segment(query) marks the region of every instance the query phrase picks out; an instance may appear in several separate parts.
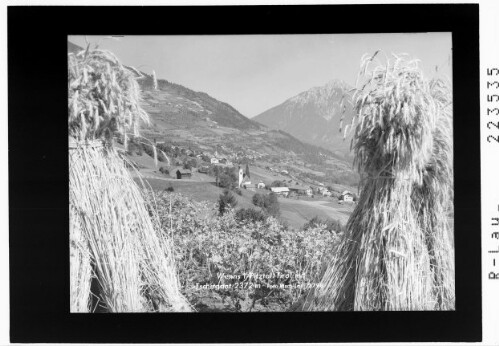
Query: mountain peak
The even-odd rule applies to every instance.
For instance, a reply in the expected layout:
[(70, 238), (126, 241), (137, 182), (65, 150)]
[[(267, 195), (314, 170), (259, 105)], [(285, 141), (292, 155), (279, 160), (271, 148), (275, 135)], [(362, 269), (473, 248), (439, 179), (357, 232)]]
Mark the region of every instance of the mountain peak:
[[(311, 88), (287, 100), (282, 104), (272, 108), (255, 117), (254, 119), (271, 128), (285, 131), (302, 140), (343, 154), (348, 156), (349, 150), (349, 141), (344, 141), (342, 134), (339, 133), (340, 123), (343, 114), (343, 110), (341, 104), (342, 99), (351, 88), (348, 84), (341, 80), (334, 79), (321, 86)], [(347, 122), (351, 118), (353, 112), (350, 108), (345, 110), (345, 117)]]
[(350, 87), (347, 83), (342, 80), (338, 79), (332, 79), (323, 86), (326, 88), (336, 88), (346, 90), (350, 89)]
[(327, 109), (331, 101), (342, 97), (343, 95), (349, 88), (348, 84), (341, 80), (334, 79), (321, 86), (311, 88), (287, 100), (286, 102), (302, 105), (309, 103), (313, 103), (322, 108)]

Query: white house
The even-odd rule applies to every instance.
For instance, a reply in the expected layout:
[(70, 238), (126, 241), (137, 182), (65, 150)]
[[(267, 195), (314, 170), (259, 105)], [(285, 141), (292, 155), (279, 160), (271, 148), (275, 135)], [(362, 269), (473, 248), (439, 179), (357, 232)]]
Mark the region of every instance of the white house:
[(252, 185), (251, 181), (247, 180), (245, 181), (243, 181), (241, 185), (242, 186), (247, 188), (248, 187)]
[(288, 196), (290, 191), (288, 187), (271, 187), (271, 191), (277, 194), (277, 195), (286, 197)]
[(210, 164), (219, 164), (219, 162), (218, 158), (212, 157), (210, 162), (212, 163)]
[(322, 195), (326, 197), (331, 197), (332, 194), (329, 190), (325, 189), (326, 190), (322, 190)]
[(257, 184), (257, 188), (259, 189), (263, 189), (265, 188), (265, 184), (261, 181)]
[(353, 193), (347, 190), (344, 190), (339, 198), (339, 199), (345, 202), (353, 202), (354, 197)]

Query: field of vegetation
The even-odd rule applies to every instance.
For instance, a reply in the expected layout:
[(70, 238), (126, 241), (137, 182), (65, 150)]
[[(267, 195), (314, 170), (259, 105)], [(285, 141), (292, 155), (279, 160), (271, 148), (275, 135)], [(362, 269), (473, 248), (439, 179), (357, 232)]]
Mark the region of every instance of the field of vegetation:
[(251, 209), (253, 212), (238, 212), (228, 207), (221, 215), (218, 204), (202, 202), (195, 202), (177, 193), (157, 192), (153, 195), (161, 220), (161, 230), (173, 239), (175, 256), (183, 294), (198, 311), (284, 311), (290, 308), (311, 286), (318, 281), (335, 251), (336, 246), (342, 237), (341, 225), (316, 219), (299, 229), (288, 228), (271, 215)]

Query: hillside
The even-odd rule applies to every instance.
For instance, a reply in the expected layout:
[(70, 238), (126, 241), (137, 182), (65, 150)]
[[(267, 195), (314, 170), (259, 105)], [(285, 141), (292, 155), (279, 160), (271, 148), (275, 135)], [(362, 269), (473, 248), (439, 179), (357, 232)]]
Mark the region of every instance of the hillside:
[(158, 80), (158, 90), (154, 90), (152, 76), (144, 74), (144, 78), (139, 80), (143, 94), (147, 111), (157, 119), (168, 117), (168, 121), (174, 124), (191, 124), (199, 122), (215, 124), (240, 130), (258, 130), (262, 128), (262, 125), (245, 117), (234, 108), (228, 104), (217, 100), (203, 92), (197, 92), (180, 85), (162, 79)]
[[(218, 100), (203, 92), (194, 91), (181, 85), (162, 79), (157, 79), (157, 89), (155, 89), (153, 76), (141, 72), (144, 76), (138, 80), (142, 91), (143, 107), (150, 116), (151, 124), (142, 128), (140, 133), (153, 144), (161, 145), (172, 165), (179, 166), (189, 160), (197, 160), (198, 165), (202, 164), (201, 156), (224, 158), (235, 164), (249, 164), (263, 168), (272, 167), (278, 170), (287, 170), (298, 183), (313, 185), (323, 184), (344, 184), (355, 187), (358, 178), (351, 168), (351, 164), (329, 150), (302, 141), (285, 131), (270, 128), (244, 116), (229, 104)], [(68, 51), (74, 52), (81, 48), (68, 41)]]
[[(320, 146), (346, 158), (350, 158), (350, 138), (343, 140), (343, 134), (340, 130), (340, 120), (342, 116), (341, 101), (343, 97), (347, 97), (347, 91), (352, 88), (342, 81), (338, 80), (333, 80), (323, 86), (312, 88), (295, 96), (276, 106), (260, 114), (253, 119), (273, 129), (277, 129), (282, 130), (291, 134), (300, 140)], [(344, 124), (347, 124), (351, 119), (353, 114), (351, 109), (345, 101), (345, 119)]]
[(68, 46), (68, 53), (76, 53), (81, 50), (83, 49), (83, 48), (69, 41), (67, 42)]
[(144, 74), (144, 78), (139, 80), (142, 91), (144, 109), (150, 114), (152, 121), (152, 126), (143, 130), (143, 134), (149, 139), (199, 150), (228, 156), (232, 159), (245, 157), (251, 161), (258, 160), (262, 161), (277, 160), (283, 163), (293, 161), (311, 165), (324, 165), (328, 160), (334, 162), (332, 169), (341, 166), (348, 171), (348, 164), (339, 159), (335, 154), (328, 150), (309, 143), (305, 143), (285, 131), (271, 129), (245, 117), (231, 106), (223, 102), (217, 100), (203, 92), (197, 92), (180, 85), (164, 80), (158, 80), (158, 89), (154, 91), (152, 75)]

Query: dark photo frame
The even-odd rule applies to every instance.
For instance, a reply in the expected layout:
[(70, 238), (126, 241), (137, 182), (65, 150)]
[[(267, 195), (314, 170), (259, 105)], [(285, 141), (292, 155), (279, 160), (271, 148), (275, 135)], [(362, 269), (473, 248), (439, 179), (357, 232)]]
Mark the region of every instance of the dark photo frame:
[[(479, 96), (479, 4), (434, 4), (430, 5), (324, 5), (246, 6), (124, 7), (30, 7), (12, 6), (8, 8), (9, 177), (10, 259), (10, 339), (16, 343), (52, 343), (59, 342), (96, 343), (135, 343), (320, 342), (475, 342), (482, 340), (481, 283)], [(67, 134), (67, 35), (202, 35), (358, 33), (396, 33), (400, 32), (451, 32), (453, 52), (454, 123), (456, 311), (426, 312), (298, 312), (233, 314), (229, 313), (101, 314), (69, 314), (69, 236)]]

